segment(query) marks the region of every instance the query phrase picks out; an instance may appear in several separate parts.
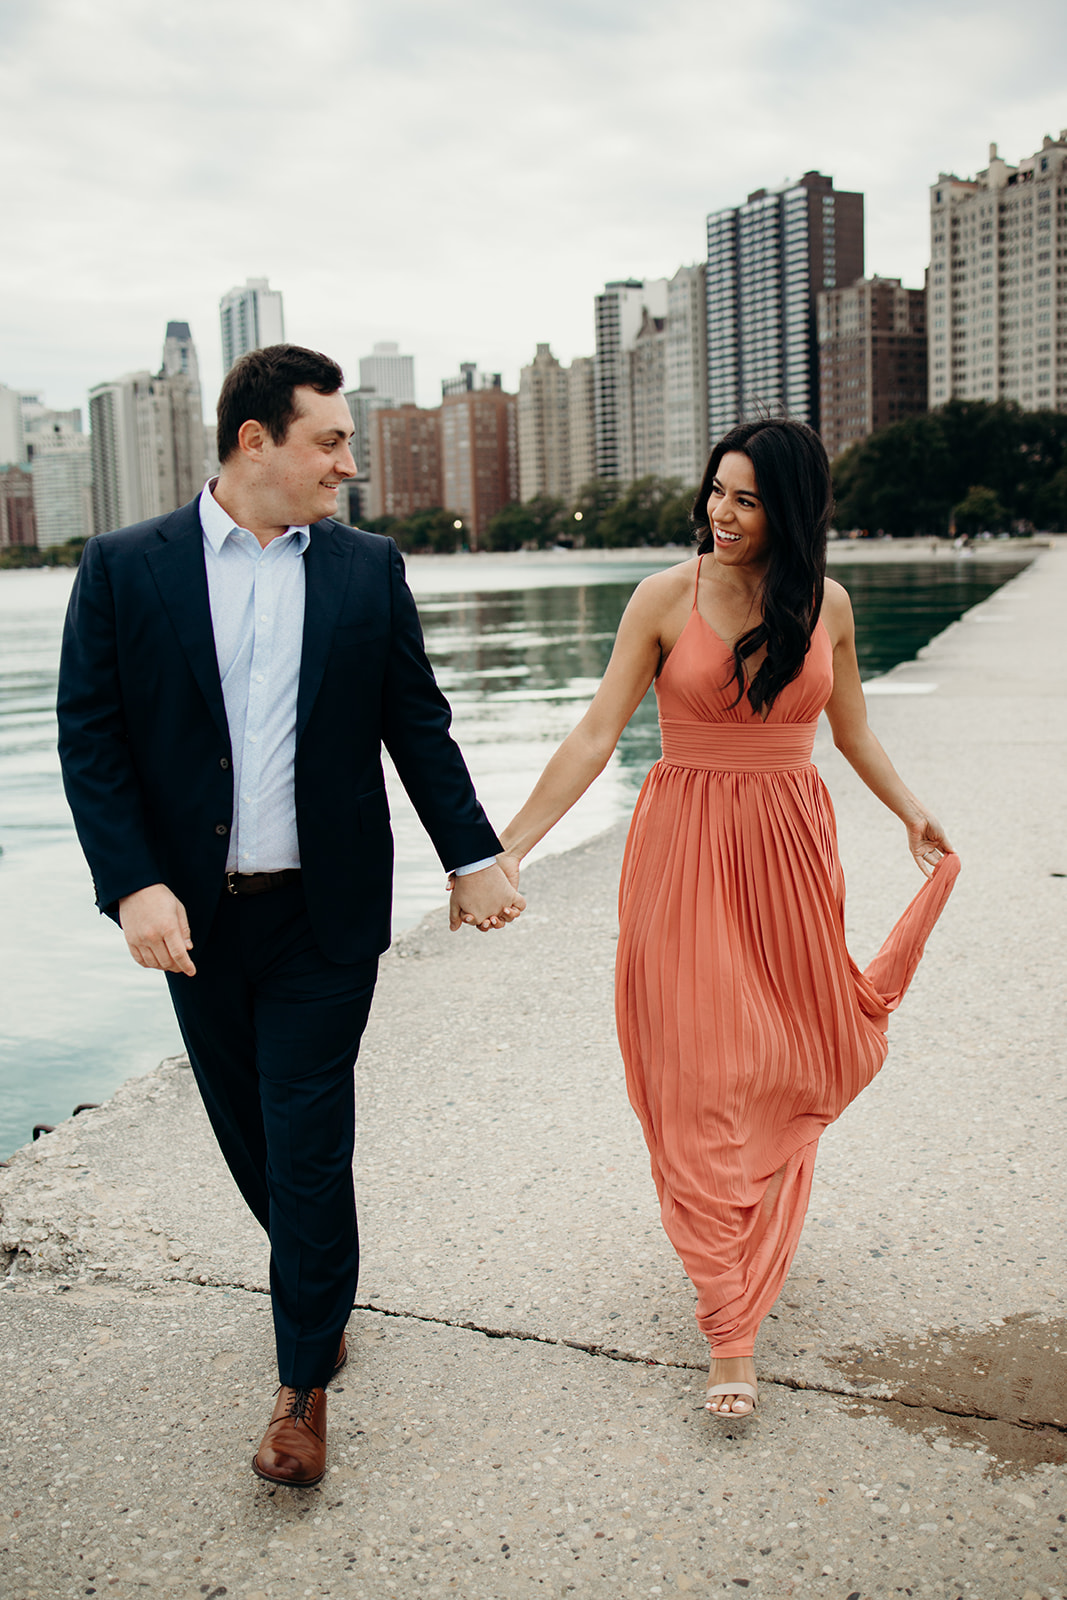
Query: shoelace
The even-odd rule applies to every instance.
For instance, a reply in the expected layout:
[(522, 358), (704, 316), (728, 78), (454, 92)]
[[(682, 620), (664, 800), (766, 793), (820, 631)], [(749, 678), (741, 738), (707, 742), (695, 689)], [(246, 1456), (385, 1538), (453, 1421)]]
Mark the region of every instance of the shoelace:
[(293, 1388), (292, 1397), (285, 1414), (286, 1417), (310, 1426), (309, 1415), (313, 1407), (314, 1388)]

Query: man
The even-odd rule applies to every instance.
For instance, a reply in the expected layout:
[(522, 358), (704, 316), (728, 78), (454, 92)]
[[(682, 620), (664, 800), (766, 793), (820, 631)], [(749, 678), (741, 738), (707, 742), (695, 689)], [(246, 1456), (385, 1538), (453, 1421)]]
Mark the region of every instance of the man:
[(64, 636), (58, 702), (64, 783), (101, 909), (120, 923), (135, 961), (164, 972), (201, 1095), (230, 1172), (271, 1243), (270, 1282), (281, 1388), (253, 1468), (278, 1483), (312, 1485), (325, 1471), (326, 1384), (346, 1359), (344, 1332), (358, 1277), (358, 1237), (352, 1183), (353, 1065), (369, 1011), (379, 956), (389, 943), (392, 843), (381, 759), (384, 743), (446, 869), (456, 872), (465, 917), (485, 931), (517, 916), (524, 904), (494, 860), (499, 848), (449, 730), (450, 713), (425, 656), (416, 610), (395, 544), (333, 521), (340, 484), (355, 473), (341, 369), (325, 355), (280, 344), (244, 356), (225, 378), (218, 406), (219, 475), (189, 506), (89, 541), (73, 588)]

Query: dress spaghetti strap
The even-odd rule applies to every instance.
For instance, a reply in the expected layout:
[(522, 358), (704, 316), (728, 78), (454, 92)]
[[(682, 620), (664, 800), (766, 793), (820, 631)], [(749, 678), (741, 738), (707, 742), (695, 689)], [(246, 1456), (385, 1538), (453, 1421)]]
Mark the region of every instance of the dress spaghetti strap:
[(698, 563), (694, 588), (692, 606), (692, 610), (697, 610), (697, 602), (702, 561), (704, 557), (702, 552), (697, 558)]

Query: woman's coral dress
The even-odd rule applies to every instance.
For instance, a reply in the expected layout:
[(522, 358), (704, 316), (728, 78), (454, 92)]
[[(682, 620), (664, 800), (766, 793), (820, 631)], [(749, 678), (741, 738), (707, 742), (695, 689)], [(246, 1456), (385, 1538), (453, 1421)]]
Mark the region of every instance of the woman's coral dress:
[(960, 866), (954, 853), (944, 856), (863, 973), (844, 945), (844, 889), (831, 800), (811, 760), (817, 719), (832, 690), (832, 647), (823, 623), (817, 625), (802, 671), (779, 695), (764, 722), (744, 699), (734, 707), (733, 654), (698, 611), (693, 610), (656, 683), (663, 753), (643, 785), (630, 829), (622, 873), (616, 983), (617, 1025), (631, 1102), (642, 1123), (667, 1233), (698, 1293), (697, 1318), (717, 1357), (751, 1355), (757, 1329), (780, 1291), (800, 1238), (819, 1136), (878, 1072), (887, 1052), (887, 1021), (908, 987)]

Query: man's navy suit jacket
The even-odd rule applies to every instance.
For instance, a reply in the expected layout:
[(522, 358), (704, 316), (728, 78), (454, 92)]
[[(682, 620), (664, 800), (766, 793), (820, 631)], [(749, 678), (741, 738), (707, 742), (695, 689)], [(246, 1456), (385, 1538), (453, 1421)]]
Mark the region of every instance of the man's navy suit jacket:
[[(198, 500), (167, 516), (92, 538), (85, 547), (68, 608), (59, 679), (60, 752), (65, 787), (101, 909), (116, 919), (120, 898), (156, 882), (166, 883), (187, 909), (195, 948), (207, 936), (223, 885), (233, 811), (233, 760), (213, 635)], [(305, 612), (298, 696), (294, 787), (299, 849), (308, 912), (318, 943), (328, 959), (344, 963), (374, 958), (389, 944), (393, 848), (380, 751), (384, 743), (442, 862), (448, 868), (493, 855), (501, 848), (478, 802), (462, 756), (449, 734), (450, 710), (433, 677), (400, 556), (393, 541), (327, 520), (312, 525), (305, 555)]]

